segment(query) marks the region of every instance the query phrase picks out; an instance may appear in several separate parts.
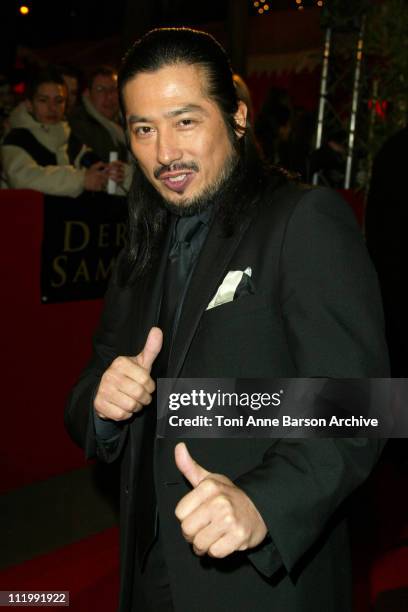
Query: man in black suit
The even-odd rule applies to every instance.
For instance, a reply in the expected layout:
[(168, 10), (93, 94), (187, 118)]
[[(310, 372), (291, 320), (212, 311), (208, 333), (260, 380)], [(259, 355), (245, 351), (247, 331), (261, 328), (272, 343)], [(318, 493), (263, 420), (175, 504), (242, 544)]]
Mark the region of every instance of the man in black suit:
[(280, 172), (263, 167), (246, 120), (246, 106), (237, 100), (229, 64), (222, 48), (208, 34), (182, 29), (153, 30), (134, 45), (125, 58), (119, 80), (120, 95), (136, 169), (130, 197), (129, 245), (119, 262), (108, 291), (100, 328), (95, 337), (93, 358), (72, 393), (65, 416), (69, 433), (91, 455), (107, 461), (121, 460), (121, 610), (193, 612), (206, 610), (275, 611), (346, 611), (351, 609), (347, 535), (342, 517), (342, 502), (368, 475), (381, 450), (380, 441), (359, 439), (191, 439), (185, 444), (155, 437), (155, 381), (159, 376), (192, 378), (379, 377), (388, 375), (381, 308), (376, 278), (354, 219), (346, 204), (330, 190), (297, 186)]
[(127, 152), (125, 136), (119, 122), (119, 107), (117, 87), (117, 73), (114, 68), (107, 66), (98, 66), (88, 76), (87, 86), (82, 96), (80, 104), (73, 109), (69, 116), (69, 121), (72, 131), (80, 141), (86, 143), (101, 160), (108, 163), (110, 151), (116, 152), (120, 161), (127, 162)]

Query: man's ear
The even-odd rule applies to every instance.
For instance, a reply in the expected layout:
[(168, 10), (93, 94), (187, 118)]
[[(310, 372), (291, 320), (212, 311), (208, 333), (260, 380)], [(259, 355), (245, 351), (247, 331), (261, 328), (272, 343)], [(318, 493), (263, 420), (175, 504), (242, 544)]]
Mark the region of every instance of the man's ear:
[(247, 125), (247, 115), (248, 111), (247, 106), (242, 100), (238, 100), (238, 109), (234, 116), (237, 125), (242, 129), (236, 130), (237, 137), (240, 138), (244, 135), (244, 132)]

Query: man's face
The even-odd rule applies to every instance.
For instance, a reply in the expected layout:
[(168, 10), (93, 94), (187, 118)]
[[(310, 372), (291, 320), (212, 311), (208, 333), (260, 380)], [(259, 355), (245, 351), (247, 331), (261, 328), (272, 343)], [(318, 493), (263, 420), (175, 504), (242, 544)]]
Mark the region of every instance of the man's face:
[(51, 83), (42, 83), (37, 89), (32, 100), (27, 101), (27, 108), (33, 115), (37, 121), (43, 124), (55, 124), (63, 120), (65, 111), (66, 97), (67, 95), (65, 86), (61, 84), (49, 82)]
[(97, 111), (106, 118), (112, 120), (117, 116), (119, 110), (119, 106), (117, 86), (117, 75), (96, 75), (90, 88), (86, 92)]
[[(165, 200), (174, 205), (188, 207), (201, 198), (214, 192), (231, 170), (235, 155), (224, 120), (218, 107), (206, 94), (206, 74), (200, 66), (180, 64), (165, 67), (152, 73), (141, 73), (124, 85), (123, 96), (131, 149), (141, 169), (149, 181)], [(241, 125), (245, 125), (245, 105), (240, 105), (236, 118)]]

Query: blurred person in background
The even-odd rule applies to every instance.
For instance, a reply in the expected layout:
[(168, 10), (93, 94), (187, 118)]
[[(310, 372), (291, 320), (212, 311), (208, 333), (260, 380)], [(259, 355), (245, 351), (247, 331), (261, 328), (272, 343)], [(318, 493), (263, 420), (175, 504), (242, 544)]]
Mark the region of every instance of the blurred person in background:
[(344, 185), (344, 179), (347, 153), (345, 145), (347, 141), (347, 136), (342, 128), (337, 130), (333, 130), (328, 134), (319, 148), (312, 151), (308, 159), (307, 170), (307, 179), (310, 183), (313, 178), (314, 174), (318, 174), (320, 184), (337, 189), (341, 189)]
[(316, 126), (315, 113), (309, 111), (303, 107), (299, 106), (294, 108), (294, 114), (292, 136), (293, 147), (292, 148), (292, 160), (293, 166), (292, 170), (300, 175), (303, 181), (308, 182), (308, 168), (309, 158), (314, 146)]
[(269, 91), (263, 106), (256, 119), (254, 128), (256, 137), (265, 158), (270, 164), (282, 166), (288, 170), (293, 170), (293, 166), (291, 156), (292, 109), (287, 93), (283, 90), (272, 87)]
[(50, 67), (35, 71), (27, 85), (27, 100), (17, 107), (10, 117), (10, 130), (4, 139), (1, 148), (3, 188), (32, 189), (51, 195), (77, 197), (85, 190), (94, 191), (103, 191), (109, 178), (119, 180), (115, 170), (102, 162), (86, 163), (86, 148), (72, 133), (64, 118), (67, 95), (67, 90), (63, 77), (57, 69)]
[(127, 161), (128, 157), (125, 134), (121, 126), (117, 86), (117, 72), (113, 67), (101, 66), (94, 69), (90, 74), (87, 80), (87, 84), (77, 108), (70, 121), (73, 131), (83, 140), (89, 144), (102, 160), (107, 161), (109, 157), (109, 152), (115, 149), (120, 160)]
[(125, 190), (129, 189), (131, 177), (131, 168), (128, 162), (128, 155), (125, 134), (119, 122), (119, 107), (117, 85), (117, 72), (110, 66), (101, 66), (94, 69), (89, 76), (87, 86), (83, 93), (80, 103), (69, 117), (69, 122), (74, 135), (92, 149), (100, 161), (108, 163), (112, 152), (117, 154), (116, 168), (124, 185)]
[(80, 83), (81, 79), (79, 70), (69, 65), (61, 65), (59, 68), (67, 89), (67, 96), (65, 110), (66, 117), (69, 117), (78, 104), (78, 100), (80, 88)]

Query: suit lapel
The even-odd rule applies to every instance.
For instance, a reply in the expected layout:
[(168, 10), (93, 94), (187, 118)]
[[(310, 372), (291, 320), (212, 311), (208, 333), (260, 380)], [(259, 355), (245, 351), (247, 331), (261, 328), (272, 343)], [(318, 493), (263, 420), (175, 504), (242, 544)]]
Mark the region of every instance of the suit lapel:
[(175, 379), (179, 374), (183, 366), (185, 358), (201, 318), (207, 307), (210, 300), (224, 277), (230, 261), (251, 221), (251, 217), (245, 217), (239, 226), (231, 237), (224, 237), (222, 229), (217, 219), (214, 220), (200, 254), (185, 298), (172, 350), (170, 357), (167, 376)]

